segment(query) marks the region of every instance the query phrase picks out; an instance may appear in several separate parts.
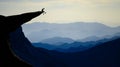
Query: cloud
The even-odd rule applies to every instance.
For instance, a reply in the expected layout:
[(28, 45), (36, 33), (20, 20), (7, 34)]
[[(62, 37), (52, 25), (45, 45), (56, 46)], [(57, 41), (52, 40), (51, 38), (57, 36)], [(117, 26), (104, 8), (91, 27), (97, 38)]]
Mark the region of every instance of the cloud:
[(0, 0), (0, 2), (18, 2), (25, 1), (27, 0)]

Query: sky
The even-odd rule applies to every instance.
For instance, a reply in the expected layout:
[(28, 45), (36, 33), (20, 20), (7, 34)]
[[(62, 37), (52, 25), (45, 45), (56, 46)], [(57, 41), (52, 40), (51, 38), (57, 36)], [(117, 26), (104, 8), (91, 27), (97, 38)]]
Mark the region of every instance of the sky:
[(37, 22), (41, 22), (58, 23), (63, 23), (80, 22), (97, 22), (111, 26), (115, 27), (116, 26), (120, 26), (120, 0), (0, 0), (0, 15), (6, 15), (4, 16), (13, 15), (29, 12), (39, 11), (43, 8), (45, 8), (46, 14), (44, 15), (38, 16), (40, 17), (35, 18), (31, 21), (29, 23)]

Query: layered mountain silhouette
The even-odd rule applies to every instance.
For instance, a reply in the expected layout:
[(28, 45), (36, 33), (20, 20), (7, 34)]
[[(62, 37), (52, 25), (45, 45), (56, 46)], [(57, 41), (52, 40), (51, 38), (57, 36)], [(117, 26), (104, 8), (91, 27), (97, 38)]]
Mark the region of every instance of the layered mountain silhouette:
[[(65, 53), (61, 52), (53, 51), (45, 49), (32, 46), (32, 45), (29, 41), (25, 36), (23, 33), (21, 28), (17, 29), (17, 31), (12, 33), (10, 38), (11, 38), (12, 47), (15, 53), (21, 58), (31, 64), (35, 67), (120, 67), (120, 38), (114, 39), (114, 40), (103, 43), (100, 45), (98, 45), (87, 50), (80, 52)], [(16, 34), (20, 33), (19, 34), (19, 35)]]
[(118, 34), (116, 33), (120, 33), (120, 27), (110, 27), (100, 23), (95, 22), (91, 23), (83, 22), (76, 22), (63, 24), (51, 23), (40, 22), (36, 22), (36, 23), (27, 24), (23, 25), (23, 29), (25, 34), (31, 42), (39, 42), (43, 40), (56, 37), (69, 38), (75, 40), (79, 40), (84, 39), (90, 37), (98, 37), (98, 39), (101, 38), (103, 39), (104, 38), (115, 36)]
[(111, 41), (120, 37), (120, 36), (115, 36), (113, 37), (105, 38), (101, 39), (103, 38), (94, 37), (90, 37), (83, 39), (79, 41), (80, 40), (76, 41), (75, 41), (69, 38), (64, 38), (56, 37), (58, 38), (54, 37), (56, 38), (50, 38), (46, 40), (40, 41), (42, 42), (32, 43), (33, 46), (38, 47), (44, 48), (50, 50), (54, 50), (62, 52), (77, 52), (87, 50), (98, 45), (102, 45), (101, 44), (106, 42)]
[[(67, 62), (68, 59), (71, 60), (68, 64), (72, 63), (71, 64), (71, 65), (69, 66), (75, 66), (75, 65), (79, 67), (89, 67), (87, 66), (94, 67), (107, 67), (105, 66), (110, 67), (119, 67), (120, 64), (119, 63), (120, 60), (119, 55), (120, 55), (119, 52), (120, 48), (119, 50), (120, 46), (120, 39), (117, 39), (109, 42), (107, 42), (103, 44), (92, 48), (86, 51), (74, 53), (69, 54), (71, 55), (68, 54), (66, 58), (64, 58), (64, 62)], [(73, 62), (71, 61), (75, 61)], [(72, 64), (73, 63), (73, 65)]]
[(95, 36), (91, 36), (89, 37), (85, 37), (87, 38), (76, 40), (79, 41), (84, 42), (93, 41), (97, 41), (102, 39), (106, 39), (102, 37), (102, 38)]
[(73, 39), (60, 37), (55, 37), (51, 38), (45, 39), (39, 42), (44, 43), (54, 45), (58, 46), (64, 44), (65, 43), (69, 43), (67, 44), (72, 43), (75, 41)]

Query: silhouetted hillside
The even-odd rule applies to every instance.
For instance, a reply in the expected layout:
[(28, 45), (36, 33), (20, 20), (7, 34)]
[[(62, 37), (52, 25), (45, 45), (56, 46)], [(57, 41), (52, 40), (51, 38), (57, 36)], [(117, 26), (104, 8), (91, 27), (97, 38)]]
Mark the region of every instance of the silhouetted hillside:
[(50, 44), (38, 43), (33, 43), (31, 44), (35, 47), (42, 48), (50, 50), (53, 50), (57, 48), (58, 47), (60, 46), (50, 45)]
[[(83, 51), (91, 48), (98, 45), (101, 45), (103, 43), (108, 41), (112, 41), (112, 40), (117, 39), (115, 36), (114, 38), (110, 38), (110, 39), (102, 39), (97, 41), (77, 42), (76, 40), (75, 42), (72, 43), (64, 43), (62, 44), (60, 43), (61, 45), (56, 45), (54, 44), (52, 45), (52, 44), (45, 44), (45, 43), (38, 42), (38, 43), (32, 43), (32, 45), (39, 48), (40, 47), (40, 48), (44, 48), (49, 50), (55, 50), (60, 52), (79, 52), (79, 51)], [(57, 44), (59, 44), (58, 42)], [(57, 42), (55, 41), (55, 42)], [(55, 39), (54, 39), (55, 40)]]
[[(31, 64), (35, 67), (50, 67), (48, 66), (55, 67), (64, 67), (62, 66), (61, 66), (61, 62), (60, 64), (58, 60), (57, 62), (52, 53), (52, 52), (42, 48), (37, 48), (33, 46), (32, 45), (29, 40), (25, 37), (22, 31), (22, 28), (20, 28), (18, 29), (14, 32), (10, 34), (11, 41), (12, 45), (11, 46), (15, 53), (16, 54), (21, 58)], [(55, 54), (57, 54), (56, 52)], [(57, 63), (57, 66), (56, 65)]]
[[(47, 49), (33, 47), (32, 45), (24, 35), (21, 28), (19, 28), (16, 32), (12, 33), (11, 38), (12, 46), (14, 50), (14, 52), (26, 61), (30, 63), (35, 67), (120, 67), (120, 38), (104, 43), (101, 45), (99, 45), (88, 50), (80, 52), (66, 53), (59, 52), (55, 51), (45, 50)], [(19, 35), (15, 35), (18, 34), (19, 31)]]
[[(120, 38), (109, 42), (107, 42), (103, 44), (92, 48), (86, 51), (81, 52), (71, 53), (64, 55), (67, 57), (62, 60), (64, 60), (63, 62), (71, 65), (70, 66), (70, 67), (74, 67), (76, 65), (78, 67), (119, 67), (120, 65)], [(67, 62), (69, 61), (67, 60), (73, 60), (71, 61)]]

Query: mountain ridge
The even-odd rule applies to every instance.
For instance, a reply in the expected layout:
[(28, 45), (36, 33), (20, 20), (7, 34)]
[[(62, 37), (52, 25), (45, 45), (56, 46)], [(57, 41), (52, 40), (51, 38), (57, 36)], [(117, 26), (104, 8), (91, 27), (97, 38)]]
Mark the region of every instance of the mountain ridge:
[[(88, 50), (80, 52), (66, 53), (54, 51), (48, 50), (42, 48), (38, 48), (33, 46), (32, 45), (30, 42), (24, 35), (21, 28), (19, 28), (16, 32), (12, 33), (10, 39), (11, 37), (11, 43), (12, 48), (16, 54), (24, 60), (31, 64), (35, 67), (64, 67), (90, 67), (88, 66), (93, 67), (119, 67), (120, 65), (120, 53), (119, 55), (120, 47), (120, 38), (118, 38), (114, 40), (107, 42), (101, 45), (96, 46)], [(18, 31), (21, 34), (19, 35), (18, 36)]]
[(92, 36), (103, 37), (107, 35), (114, 35), (116, 33), (120, 32), (120, 27), (110, 27), (100, 23), (90, 23), (79, 22), (75, 23), (62, 24), (50, 23), (37, 23), (27, 24), (23, 25), (23, 29), (25, 33), (25, 34), (29, 39), (31, 42), (38, 42), (45, 39), (55, 37), (61, 37), (70, 38), (74, 40), (81, 39)]
[(39, 42), (44, 43), (52, 45), (57, 45), (55, 46), (60, 45), (65, 43), (69, 43), (67, 44), (72, 43), (75, 41), (69, 38), (59, 37), (54, 37), (52, 38), (45, 39)]

